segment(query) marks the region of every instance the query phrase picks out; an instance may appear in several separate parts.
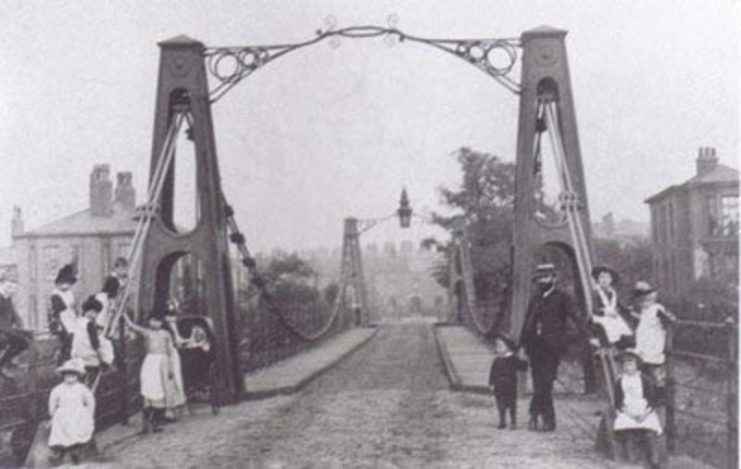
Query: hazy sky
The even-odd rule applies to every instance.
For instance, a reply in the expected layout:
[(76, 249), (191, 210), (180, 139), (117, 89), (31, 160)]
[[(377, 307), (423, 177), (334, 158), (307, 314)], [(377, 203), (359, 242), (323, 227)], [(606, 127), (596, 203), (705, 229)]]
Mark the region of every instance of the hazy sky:
[[(385, 23), (390, 13), (399, 16), (399, 28), (415, 35), (434, 37), (511, 37), (544, 23), (569, 30), (567, 44), (592, 215), (595, 219), (610, 210), (619, 218), (649, 219), (643, 199), (667, 185), (691, 178), (698, 146), (714, 146), (724, 164), (737, 167), (739, 136), (739, 2), (727, 0), (421, 1), (60, 1), (0, 0), (0, 231), (0, 245), (8, 243), (12, 205), (21, 205), (29, 229), (87, 206), (88, 174), (93, 164), (107, 162), (115, 170), (132, 170), (142, 200), (150, 153), (159, 41), (183, 32), (210, 45), (253, 45), (310, 39), (329, 14), (342, 26)], [(517, 98), (489, 77), (463, 61), (424, 46), (405, 43), (390, 47), (381, 39), (344, 41), (338, 49), (322, 43), (278, 59), (248, 78), (214, 106), (213, 115), (225, 191), (235, 206), (249, 240), (255, 249), (333, 245), (339, 242), (343, 216), (381, 217), (395, 210), (401, 186), (407, 186), (415, 209), (422, 211), (438, 208), (437, 186), (456, 184), (460, 176), (450, 152), (463, 145), (496, 153), (513, 161), (516, 136)], [(391, 224), (368, 233), (368, 240), (402, 239), (410, 236)], [(427, 228), (416, 226), (413, 236), (425, 235)]]

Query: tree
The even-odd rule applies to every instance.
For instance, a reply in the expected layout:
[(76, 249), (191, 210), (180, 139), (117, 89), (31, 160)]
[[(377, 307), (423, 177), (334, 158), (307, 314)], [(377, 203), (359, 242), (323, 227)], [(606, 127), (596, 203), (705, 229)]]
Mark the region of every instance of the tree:
[[(453, 153), (461, 167), (462, 175), (461, 185), (457, 188), (453, 189), (443, 187), (439, 189), (443, 203), (454, 212), (450, 215), (433, 214), (433, 221), (451, 232), (456, 219), (463, 217), (467, 222), (477, 300), (489, 301), (501, 296), (508, 281), (510, 270), (510, 248), (512, 241), (515, 167), (513, 163), (504, 162), (496, 155), (463, 147)], [(438, 281), (447, 280), (448, 273), (439, 267), (435, 267), (433, 274)]]

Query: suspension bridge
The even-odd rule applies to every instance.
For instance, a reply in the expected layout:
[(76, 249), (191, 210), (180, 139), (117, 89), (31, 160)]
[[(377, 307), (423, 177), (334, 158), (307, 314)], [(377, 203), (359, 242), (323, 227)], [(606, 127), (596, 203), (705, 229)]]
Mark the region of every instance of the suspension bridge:
[[(395, 467), (424, 462), (521, 467), (595, 467), (619, 455), (610, 422), (614, 415), (615, 362), (610, 350), (600, 349), (567, 366), (559, 385), (563, 395), (561, 431), (547, 436), (514, 432), (493, 435), (491, 403), (482, 393), (492, 354), (487, 341), (496, 331), (519, 337), (531, 292), (531, 272), (542, 246), (553, 248), (569, 259), (582, 315), (592, 314), (591, 278), (593, 259), (586, 180), (583, 171), (565, 42), (566, 31), (545, 27), (526, 31), (518, 38), (442, 39), (413, 36), (395, 27), (361, 26), (339, 28), (331, 21), (311, 39), (297, 43), (214, 48), (182, 35), (161, 43), (150, 176), (146, 202), (139, 208), (137, 229), (129, 253), (130, 278), (104, 331), (116, 344), (117, 357), (114, 369), (104, 372), (96, 389), (98, 429), (98, 445), (119, 458), (124, 467), (207, 464), (226, 467), (271, 460), (293, 463), (316, 460), (340, 467), (351, 464), (353, 455), (372, 464), (387, 463)], [(360, 245), (361, 228), (356, 218), (345, 219), (338, 293), (321, 323), (306, 327), (274, 300), (272, 287), (261, 274), (221, 184), (211, 110), (229, 91), (278, 58), (318, 43), (371, 38), (436, 49), (482, 71), (519, 100), (514, 237), (509, 309), (490, 311), (476, 301), (467, 219), (458, 219), (448, 253), (450, 313), (441, 327), (425, 322), (371, 325)], [(127, 422), (140, 409), (137, 368), (143, 353), (142, 344), (126, 335), (121, 316), (131, 310), (135, 315), (166, 308), (177, 261), (188, 254), (198, 260), (203, 283), (203, 311), (212, 335), (213, 370), (208, 377), (212, 393), (207, 397), (217, 417), (198, 415), (151, 439), (131, 439), (118, 423)], [(23, 409), (0, 423), (16, 455), (30, 465), (42, 463), (44, 404), (50, 386), (54, 384), (51, 345), (40, 340), (34, 345), (27, 374), (0, 398), (4, 405)], [(234, 247), (253, 287), (259, 291), (260, 309), (279, 333), (266, 339), (277, 352), (257, 371), (250, 361), (255, 355), (254, 345), (244, 342), (231, 271), (230, 242)], [(191, 231), (179, 232), (173, 216), (177, 137), (186, 132), (195, 152), (199, 220)], [(546, 145), (556, 167), (559, 195), (556, 206), (544, 206), (537, 196)], [(308, 386), (304, 394), (236, 405), (245, 399), (293, 393)], [(735, 424), (729, 424), (728, 454), (734, 454)], [(409, 207), (402, 205), (399, 216), (409, 216)], [(474, 392), (452, 395), (447, 388)]]

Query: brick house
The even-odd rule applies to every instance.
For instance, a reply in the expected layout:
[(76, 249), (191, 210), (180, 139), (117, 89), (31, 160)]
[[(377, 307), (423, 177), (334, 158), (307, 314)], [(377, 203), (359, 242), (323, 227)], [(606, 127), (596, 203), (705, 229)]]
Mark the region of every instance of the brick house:
[(110, 177), (110, 165), (95, 165), (90, 175), (88, 208), (29, 231), (23, 229), (19, 210), (14, 217), (12, 239), (18, 273), (19, 285), (14, 301), (28, 328), (42, 331), (46, 329), (48, 300), (57, 271), (63, 264), (72, 263), (77, 266), (79, 279), (75, 289), (78, 302), (101, 287), (104, 277), (109, 273), (113, 260), (117, 257), (126, 255), (137, 224), (133, 219), (135, 211), (136, 196), (131, 172), (118, 172), (115, 189)]
[(696, 162), (696, 175), (682, 184), (670, 186), (645, 200), (650, 207), (651, 217), (651, 238), (653, 255), (654, 279), (665, 295), (676, 299), (680, 298), (692, 282), (703, 277), (734, 285), (738, 284), (739, 216), (738, 208), (739, 192), (739, 171), (719, 163), (715, 148), (700, 148)]

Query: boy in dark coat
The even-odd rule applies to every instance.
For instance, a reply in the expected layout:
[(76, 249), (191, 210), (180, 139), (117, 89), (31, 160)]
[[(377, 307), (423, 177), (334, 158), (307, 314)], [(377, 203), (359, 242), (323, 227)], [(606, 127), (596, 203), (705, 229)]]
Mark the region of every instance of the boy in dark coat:
[(516, 346), (513, 340), (505, 336), (498, 336), (495, 342), (495, 349), (496, 355), (490, 368), (489, 383), (490, 388), (494, 394), (499, 415), (499, 422), (498, 429), (506, 429), (506, 412), (510, 412), (510, 429), (516, 429), (517, 381), (517, 371), (527, 369), (527, 363), (515, 355)]

